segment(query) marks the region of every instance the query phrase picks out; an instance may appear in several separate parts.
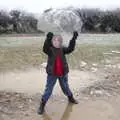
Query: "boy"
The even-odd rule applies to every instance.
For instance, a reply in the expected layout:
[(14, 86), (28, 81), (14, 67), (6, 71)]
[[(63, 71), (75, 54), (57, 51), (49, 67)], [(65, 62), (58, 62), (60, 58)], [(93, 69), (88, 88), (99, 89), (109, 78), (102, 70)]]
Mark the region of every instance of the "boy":
[(49, 32), (47, 35), (46, 39), (43, 46), (43, 52), (48, 55), (47, 68), (46, 66), (47, 77), (47, 81), (44, 93), (42, 96), (42, 97), (39, 109), (38, 110), (38, 114), (43, 114), (45, 105), (52, 93), (54, 85), (55, 85), (57, 78), (59, 81), (59, 83), (63, 92), (68, 98), (69, 102), (74, 104), (78, 104), (79, 103), (75, 100), (71, 91), (68, 84), (68, 74), (69, 70), (65, 55), (70, 53), (74, 50), (76, 42), (78, 35), (77, 31), (76, 30), (73, 34), (73, 35), (72, 39), (71, 39), (68, 47), (62, 47), (62, 37), (60, 36), (56, 36), (52, 34), (54, 33)]

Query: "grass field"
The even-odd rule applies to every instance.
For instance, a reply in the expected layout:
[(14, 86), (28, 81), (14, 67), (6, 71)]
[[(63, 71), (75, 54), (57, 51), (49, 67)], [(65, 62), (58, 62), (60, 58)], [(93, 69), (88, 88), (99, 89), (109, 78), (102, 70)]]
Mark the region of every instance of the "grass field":
[[(44, 36), (36, 36), (32, 37), (0, 37), (0, 71), (4, 71), (12, 69), (25, 69), (31, 67), (38, 67), (45, 61), (47, 57), (42, 51), (43, 42), (45, 38)], [(93, 63), (100, 64), (98, 65), (104, 64), (104, 61), (109, 60), (113, 60), (113, 62), (116, 58), (120, 58), (120, 54), (114, 53), (113, 55), (111, 52), (114, 51), (120, 51), (120, 35), (118, 34), (104, 34), (106, 35), (100, 34), (81, 34), (77, 41), (77, 43), (75, 51), (67, 57), (69, 64), (70, 67), (74, 69), (80, 69), (81, 61), (83, 61), (87, 63), (88, 65), (89, 66), (93, 64)], [(64, 36), (64, 40), (65, 44), (68, 44), (68, 39), (69, 41), (71, 36)], [(105, 53), (111, 53), (112, 54), (103, 54)], [(120, 60), (116, 61), (119, 62), (119, 61)]]

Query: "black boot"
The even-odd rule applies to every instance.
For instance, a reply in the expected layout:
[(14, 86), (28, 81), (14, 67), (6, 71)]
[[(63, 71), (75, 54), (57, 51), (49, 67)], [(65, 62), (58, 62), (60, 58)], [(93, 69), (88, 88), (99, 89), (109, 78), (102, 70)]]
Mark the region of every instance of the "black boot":
[(40, 115), (44, 113), (45, 110), (44, 110), (46, 103), (42, 98), (40, 105), (38, 109), (38, 114), (40, 114)]
[(72, 96), (68, 96), (68, 98), (69, 102), (74, 104), (78, 104), (78, 101), (74, 99), (76, 98), (73, 97), (73, 94)]

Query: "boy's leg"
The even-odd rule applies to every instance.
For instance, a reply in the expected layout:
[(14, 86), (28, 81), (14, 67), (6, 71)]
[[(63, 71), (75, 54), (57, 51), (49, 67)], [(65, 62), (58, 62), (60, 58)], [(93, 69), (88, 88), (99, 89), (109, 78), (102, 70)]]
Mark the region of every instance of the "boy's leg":
[(61, 88), (63, 92), (66, 96), (72, 96), (72, 93), (69, 87), (68, 80), (68, 74), (67, 74), (63, 76), (60, 76), (59, 79), (59, 83)]
[(68, 74), (67, 74), (63, 76), (60, 76), (59, 79), (59, 83), (64, 94), (68, 97), (69, 101), (70, 102), (75, 104), (79, 104), (78, 103), (74, 98), (72, 93), (69, 87), (68, 80)]
[(46, 103), (47, 102), (52, 93), (54, 86), (56, 82), (57, 78), (56, 76), (48, 75), (47, 77), (47, 81), (44, 92), (42, 96), (42, 101), (43, 99)]
[(57, 77), (50, 75), (48, 75), (47, 78), (47, 82), (45, 87), (44, 94), (42, 96), (41, 102), (38, 110), (38, 114), (43, 114), (45, 105), (52, 93), (54, 85), (55, 85), (57, 78)]

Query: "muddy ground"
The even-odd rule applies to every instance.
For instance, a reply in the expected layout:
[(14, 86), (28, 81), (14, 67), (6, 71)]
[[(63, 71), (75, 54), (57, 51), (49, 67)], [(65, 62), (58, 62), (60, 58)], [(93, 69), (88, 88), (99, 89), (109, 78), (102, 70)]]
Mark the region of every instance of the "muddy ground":
[(45, 79), (46, 75), (44, 71), (36, 69), (33, 69), (29, 71), (20, 71), (5, 73), (1, 73), (0, 78), (0, 86), (1, 84), (0, 91), (0, 120), (75, 120), (110, 120), (119, 120), (120, 116), (120, 81), (120, 70), (118, 69), (113, 69), (101, 70), (101, 69), (96, 72), (71, 70), (70, 72), (69, 79), (70, 86), (76, 98), (79, 102), (79, 104), (78, 105), (74, 105), (70, 104), (67, 102), (67, 98), (63, 95), (58, 85), (58, 84), (55, 86), (53, 94), (49, 100), (46, 106), (46, 110), (45, 114), (41, 116), (37, 114), (37, 109), (39, 105), (39, 101), (42, 93), (44, 89)]

